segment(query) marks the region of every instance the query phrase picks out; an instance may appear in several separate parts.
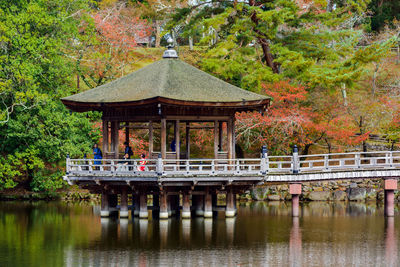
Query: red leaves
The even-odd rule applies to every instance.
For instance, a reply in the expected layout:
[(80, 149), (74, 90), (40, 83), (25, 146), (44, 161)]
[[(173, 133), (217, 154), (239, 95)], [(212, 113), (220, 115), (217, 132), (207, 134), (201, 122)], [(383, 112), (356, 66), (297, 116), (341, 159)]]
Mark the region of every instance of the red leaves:
[(102, 10), (93, 16), (94, 18), (96, 29), (98, 31), (100, 38), (107, 42), (112, 46), (129, 50), (136, 47), (144, 37), (149, 37), (152, 30), (146, 20), (140, 19), (137, 17), (132, 17), (131, 14), (124, 14), (124, 10), (125, 6), (122, 4), (118, 4), (110, 8)]
[(274, 152), (279, 153), (289, 153), (291, 144), (296, 144), (303, 147), (318, 143), (326, 142), (331, 147), (331, 142), (335, 142), (336, 148), (339, 149), (342, 144), (351, 145), (357, 144), (368, 138), (368, 133), (356, 137), (357, 128), (353, 124), (351, 117), (347, 115), (344, 108), (335, 100), (335, 96), (324, 95), (324, 98), (314, 100), (319, 102), (319, 106), (309, 100), (308, 94), (304, 87), (291, 85), (286, 81), (281, 81), (273, 84), (268, 84), (264, 86), (266, 95), (273, 97), (270, 108), (264, 116), (258, 113), (241, 113), (236, 115), (237, 123), (237, 136), (249, 147), (256, 149), (265, 144)]

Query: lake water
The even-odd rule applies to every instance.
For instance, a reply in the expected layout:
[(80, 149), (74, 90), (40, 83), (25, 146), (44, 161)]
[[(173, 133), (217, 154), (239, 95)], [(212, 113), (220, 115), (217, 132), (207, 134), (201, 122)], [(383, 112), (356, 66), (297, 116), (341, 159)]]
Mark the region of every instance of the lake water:
[(383, 207), (372, 203), (307, 203), (302, 206), (302, 216), (298, 219), (293, 219), (290, 215), (290, 203), (257, 202), (238, 205), (238, 217), (226, 220), (222, 211), (214, 220), (199, 218), (188, 220), (173, 219), (162, 221), (156, 219), (138, 220), (101, 219), (99, 215), (99, 206), (86, 203), (72, 204), (57, 202), (0, 202), (0, 266), (399, 266), (400, 215), (397, 209), (395, 218), (385, 219), (383, 215)]

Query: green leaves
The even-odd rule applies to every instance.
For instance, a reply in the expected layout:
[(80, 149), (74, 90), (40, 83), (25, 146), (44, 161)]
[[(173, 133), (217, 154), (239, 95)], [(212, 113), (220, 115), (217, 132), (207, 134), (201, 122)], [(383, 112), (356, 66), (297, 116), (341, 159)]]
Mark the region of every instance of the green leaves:
[[(81, 156), (89, 151), (93, 141), (98, 141), (98, 135), (94, 132), (92, 124), (85, 114), (70, 114), (59, 100), (60, 97), (68, 95), (74, 90), (73, 79), (74, 66), (73, 62), (63, 54), (79, 32), (78, 28), (81, 22), (77, 15), (87, 8), (88, 1), (81, 0), (75, 1), (60, 0), (8, 1), (0, 0), (0, 141), (0, 189), (15, 186), (19, 183), (31, 185), (30, 189), (39, 190), (54, 190), (62, 186), (63, 182), (61, 178), (66, 154), (69, 153), (74, 156)], [(99, 117), (94, 116), (94, 121)]]

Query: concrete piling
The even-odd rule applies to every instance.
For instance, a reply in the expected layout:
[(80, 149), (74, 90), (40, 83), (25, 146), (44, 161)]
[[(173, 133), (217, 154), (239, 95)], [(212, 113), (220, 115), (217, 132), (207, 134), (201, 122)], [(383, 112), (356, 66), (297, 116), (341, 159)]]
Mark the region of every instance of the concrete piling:
[(394, 215), (394, 190), (397, 190), (397, 180), (393, 179), (385, 179), (384, 182), (384, 213), (386, 217), (393, 217)]
[(294, 183), (289, 185), (289, 192), (292, 196), (292, 216), (295, 217), (299, 217), (299, 197), (301, 193), (302, 189), (302, 187), (301, 183)]

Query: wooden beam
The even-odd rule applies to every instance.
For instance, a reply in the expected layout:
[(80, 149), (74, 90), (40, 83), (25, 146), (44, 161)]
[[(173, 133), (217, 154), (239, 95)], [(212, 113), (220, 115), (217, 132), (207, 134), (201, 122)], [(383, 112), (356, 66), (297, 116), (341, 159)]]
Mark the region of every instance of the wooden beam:
[(153, 121), (150, 121), (149, 124), (148, 128), (149, 130), (149, 158), (150, 158), (154, 149), (153, 148)]
[(166, 116), (167, 121), (168, 120), (172, 120), (189, 121), (197, 121), (212, 122), (216, 120), (223, 121), (227, 121), (231, 118), (228, 116)]
[(103, 153), (105, 156), (108, 151), (109, 153), (109, 125), (108, 121), (104, 120), (103, 119), (102, 125), (103, 143)]
[(167, 158), (166, 157), (166, 145), (167, 141), (166, 130), (166, 120), (167, 119), (163, 118), (161, 120), (161, 154), (163, 159)]
[(214, 121), (214, 158), (216, 159), (218, 158), (219, 142), (219, 123), (216, 119), (216, 121)]
[(190, 122), (186, 122), (186, 140), (185, 138), (186, 142), (186, 158), (189, 159), (190, 159)]
[(175, 143), (176, 159), (180, 160), (180, 127), (179, 127), (180, 122), (181, 121), (177, 120), (175, 122), (174, 135), (175, 133)]

